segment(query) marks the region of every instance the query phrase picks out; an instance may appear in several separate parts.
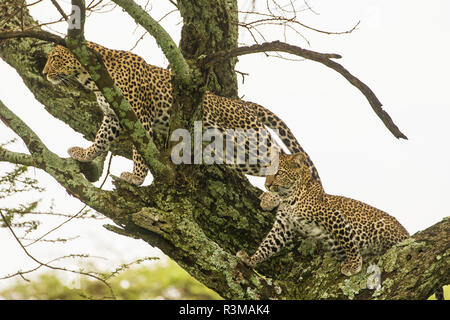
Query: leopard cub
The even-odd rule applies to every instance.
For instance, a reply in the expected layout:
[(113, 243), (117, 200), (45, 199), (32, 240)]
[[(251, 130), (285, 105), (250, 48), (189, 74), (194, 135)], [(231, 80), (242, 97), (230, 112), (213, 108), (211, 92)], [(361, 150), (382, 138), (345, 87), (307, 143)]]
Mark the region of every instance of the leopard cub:
[(265, 186), (271, 192), (261, 194), (261, 205), (264, 210), (271, 210), (278, 206), (274, 225), (255, 253), (250, 258), (244, 251), (240, 251), (236, 254), (246, 264), (253, 267), (275, 254), (294, 238), (297, 233), (307, 237), (311, 237), (320, 241), (342, 260), (341, 271), (344, 275), (350, 276), (359, 272), (362, 265), (362, 255), (370, 253), (381, 253), (401, 241), (409, 237), (408, 232), (395, 218), (380, 210), (359, 201), (341, 196), (330, 195), (324, 192), (322, 185), (313, 178), (310, 171), (305, 163), (305, 155), (301, 152), (291, 155), (280, 154), (278, 171), (275, 175), (267, 176)]

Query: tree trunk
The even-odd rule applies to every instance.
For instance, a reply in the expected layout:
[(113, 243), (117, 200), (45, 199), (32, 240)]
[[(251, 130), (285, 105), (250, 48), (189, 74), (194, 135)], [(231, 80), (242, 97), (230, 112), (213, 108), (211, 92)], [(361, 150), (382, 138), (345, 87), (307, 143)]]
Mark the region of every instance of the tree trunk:
[[(239, 250), (253, 252), (272, 225), (274, 213), (260, 210), (258, 197), (261, 191), (251, 185), (245, 177), (224, 167), (177, 165), (175, 179), (165, 182), (155, 179), (149, 187), (134, 187), (117, 179), (114, 192), (98, 190), (86, 181), (77, 162), (59, 158), (44, 148), (41, 159), (33, 156), (31, 163), (52, 175), (66, 190), (115, 222), (118, 226), (108, 226), (109, 230), (127, 236), (144, 240), (150, 245), (156, 246), (201, 282), (227, 299), (352, 299), (426, 299), (437, 287), (450, 283), (449, 256), (450, 219), (446, 219), (389, 250), (384, 255), (367, 258), (361, 273), (348, 278), (340, 274), (339, 262), (323, 251), (319, 245), (308, 239), (300, 241), (283, 250), (281, 254), (258, 266), (257, 273), (243, 265), (234, 255)], [(205, 55), (216, 51), (233, 49), (237, 44), (237, 24), (236, 1), (179, 0), (178, 4), (184, 23), (180, 48), (190, 65), (200, 73), (208, 89), (225, 96), (237, 97), (236, 77), (234, 72), (235, 58), (212, 69), (203, 70), (195, 63)], [(30, 90), (51, 115), (63, 121), (92, 141), (100, 123), (101, 113), (92, 94), (77, 88), (54, 87), (42, 77), (41, 72), (51, 45), (43, 41), (30, 38), (0, 41), (0, 57), (16, 70)], [(200, 106), (201, 90), (196, 86), (188, 91), (182, 86), (176, 86), (173, 116), (180, 122), (191, 123)], [(23, 124), (0, 103), (0, 118), (23, 138), (33, 132)], [(382, 287), (375, 291), (367, 288), (367, 280), (374, 275), (364, 272), (373, 263), (380, 268)], [(131, 145), (124, 136), (111, 148), (112, 154), (130, 157)], [(8, 21), (4, 29), (16, 29), (21, 23), (18, 16)], [(0, 8), (0, 21), (14, 10), (12, 6)], [(25, 25), (36, 24), (25, 9), (23, 16)], [(0, 161), (8, 159), (0, 150)], [(0, 3), (16, 3), (9, 0)]]
[[(227, 51), (237, 47), (238, 35), (238, 21), (237, 0), (197, 0), (193, 1), (189, 0), (178, 1), (178, 7), (183, 19), (182, 35), (180, 43), (180, 48), (185, 58), (191, 61), (195, 64), (200, 60), (216, 52), (223, 51)], [(237, 81), (234, 69), (237, 59), (232, 58), (211, 68), (204, 69), (200, 68), (207, 89), (219, 95), (237, 99)]]

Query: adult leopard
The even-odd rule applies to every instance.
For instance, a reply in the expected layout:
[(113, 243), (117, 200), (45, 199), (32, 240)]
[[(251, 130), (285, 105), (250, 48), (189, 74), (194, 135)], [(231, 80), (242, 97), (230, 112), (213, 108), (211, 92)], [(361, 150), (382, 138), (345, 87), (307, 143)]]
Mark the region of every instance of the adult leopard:
[[(163, 135), (168, 135), (171, 109), (173, 103), (171, 78), (173, 74), (168, 70), (148, 64), (143, 58), (130, 52), (109, 49), (91, 42), (87, 42), (87, 46), (99, 53), (111, 77), (131, 106), (136, 115), (150, 135), (157, 131)], [(264, 136), (270, 135), (265, 126), (271, 129), (275, 129), (280, 138), (290, 152), (305, 152), (302, 148), (286, 124), (274, 114), (260, 105), (249, 102), (221, 97), (207, 91), (204, 95), (202, 101), (203, 115), (203, 130), (210, 129), (217, 129), (225, 135), (226, 129), (241, 130), (247, 133), (243, 141), (234, 136), (235, 148), (244, 150), (244, 159), (238, 159), (239, 152), (235, 152), (234, 161), (230, 165), (245, 174), (263, 176), (267, 174), (263, 169), (267, 166), (267, 159), (261, 159), (256, 165), (248, 161), (252, 155), (258, 159), (258, 152), (249, 145)], [(63, 46), (56, 46), (50, 53), (43, 71), (44, 76), (54, 84), (64, 83), (70, 79), (75, 79), (85, 88), (94, 92), (99, 106), (103, 112), (104, 117), (93, 144), (86, 149), (79, 147), (72, 147), (67, 150), (71, 157), (82, 162), (90, 162), (102, 153), (107, 152), (110, 145), (119, 135), (121, 128), (119, 121), (115, 114), (89, 74), (70, 51)], [(121, 178), (135, 185), (141, 185), (146, 177), (148, 169), (139, 153), (133, 147), (133, 172), (122, 172)], [(269, 158), (282, 150), (273, 139), (264, 139), (264, 146), (258, 145), (262, 149), (267, 148)], [(319, 174), (308, 156), (306, 162), (316, 180), (320, 182)], [(253, 133), (248, 137), (248, 131)]]

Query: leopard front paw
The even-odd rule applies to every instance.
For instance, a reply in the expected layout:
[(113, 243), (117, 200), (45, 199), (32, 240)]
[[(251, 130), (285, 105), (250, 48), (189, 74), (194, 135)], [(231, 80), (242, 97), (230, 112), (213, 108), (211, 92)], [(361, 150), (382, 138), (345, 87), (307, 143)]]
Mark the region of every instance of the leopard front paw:
[(341, 273), (347, 276), (351, 276), (360, 272), (362, 265), (362, 259), (358, 259), (357, 261), (347, 260), (343, 261), (341, 267)]
[(259, 198), (261, 200), (260, 205), (263, 210), (267, 211), (271, 211), (275, 208), (278, 207), (281, 201), (280, 197), (276, 194), (271, 192), (263, 192)]
[(236, 256), (245, 264), (250, 267), (254, 267), (256, 265), (250, 261), (252, 260), (251, 259), (245, 251), (241, 250), (236, 253)]
[(86, 149), (79, 147), (72, 147), (68, 149), (68, 153), (71, 158), (81, 162), (89, 162), (93, 160), (91, 156), (90, 158)]
[(144, 182), (144, 178), (142, 178), (130, 172), (124, 172), (120, 175), (120, 179), (121, 179), (129, 183), (134, 185), (139, 186)]

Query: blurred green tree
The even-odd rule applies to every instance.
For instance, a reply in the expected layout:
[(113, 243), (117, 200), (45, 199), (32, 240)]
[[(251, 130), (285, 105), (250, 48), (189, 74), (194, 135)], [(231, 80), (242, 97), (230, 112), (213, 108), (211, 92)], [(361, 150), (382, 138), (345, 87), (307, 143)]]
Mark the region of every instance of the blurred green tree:
[[(150, 266), (141, 266), (128, 269), (119, 275), (112, 278), (109, 282), (115, 294), (116, 299), (123, 300), (166, 299), (200, 299), (205, 300), (222, 298), (217, 294), (203, 285), (172, 261), (168, 261), (168, 263), (158, 262)], [(31, 282), (26, 282), (19, 280), (0, 292), (0, 298), (25, 300), (29, 299), (44, 300), (67, 300), (90, 299), (102, 299), (109, 295), (108, 288), (99, 282), (86, 277), (81, 277), (79, 281), (65, 281), (63, 274), (50, 271), (42, 274)]]

